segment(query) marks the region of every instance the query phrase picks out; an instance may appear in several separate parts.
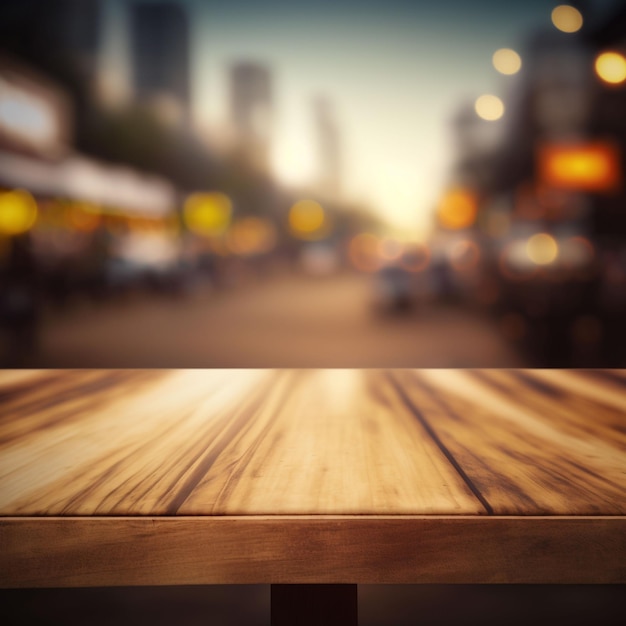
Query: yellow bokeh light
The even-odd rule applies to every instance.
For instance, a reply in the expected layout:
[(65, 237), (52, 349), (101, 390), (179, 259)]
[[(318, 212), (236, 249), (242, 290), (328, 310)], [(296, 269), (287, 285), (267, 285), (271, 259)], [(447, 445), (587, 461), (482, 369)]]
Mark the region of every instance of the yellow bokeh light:
[(544, 233), (537, 233), (529, 238), (526, 244), (526, 252), (530, 260), (537, 265), (547, 265), (555, 261), (558, 255), (558, 245), (555, 239), (551, 235)]
[(501, 73), (507, 75), (512, 75), (517, 73), (521, 69), (522, 63), (520, 55), (514, 50), (506, 48), (503, 48), (498, 50), (493, 54), (492, 61), (496, 70)]
[(326, 234), (327, 221), (324, 209), (320, 204), (312, 200), (301, 200), (292, 206), (289, 213), (289, 225), (292, 233), (297, 237), (305, 239), (316, 239)]
[(31, 229), (37, 218), (38, 209), (36, 201), (31, 194), (23, 190), (13, 190), (15, 191), (5, 192), (0, 194), (0, 234), (11, 236), (22, 234)]
[(441, 200), (438, 210), (438, 218), (442, 226), (449, 229), (458, 229), (467, 228), (473, 225), (475, 221), (478, 207), (476, 195), (467, 189), (452, 189), (445, 194)]
[(609, 84), (622, 84), (626, 79), (626, 59), (622, 54), (615, 52), (604, 52), (597, 57), (595, 63), (595, 69), (596, 73), (600, 79)]
[(190, 230), (198, 234), (212, 236), (220, 235), (225, 232), (230, 222), (232, 210), (232, 204), (230, 198), (224, 194), (219, 192), (213, 192), (209, 193), (196, 193), (189, 196), (186, 201), (184, 207), (184, 216), (185, 222)]
[(553, 9), (551, 16), (554, 26), (561, 31), (567, 33), (573, 33), (579, 31), (583, 24), (583, 17), (579, 10), (570, 5), (559, 5)]
[(475, 103), (475, 110), (478, 116), (487, 121), (494, 121), (499, 119), (503, 116), (505, 108), (501, 99), (494, 95), (488, 94), (484, 94), (477, 99)]

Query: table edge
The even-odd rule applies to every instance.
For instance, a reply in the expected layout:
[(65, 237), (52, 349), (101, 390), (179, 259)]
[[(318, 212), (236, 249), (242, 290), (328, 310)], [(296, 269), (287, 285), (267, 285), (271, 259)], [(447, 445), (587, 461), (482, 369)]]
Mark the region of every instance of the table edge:
[(215, 584), (362, 583), (626, 583), (626, 516), (391, 516), (280, 515), (276, 516), (68, 517), (0, 517), (0, 588)]

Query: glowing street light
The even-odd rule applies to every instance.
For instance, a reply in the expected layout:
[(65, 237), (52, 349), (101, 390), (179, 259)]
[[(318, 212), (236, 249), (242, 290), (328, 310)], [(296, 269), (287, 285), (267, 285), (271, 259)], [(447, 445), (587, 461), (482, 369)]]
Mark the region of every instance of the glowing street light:
[(31, 229), (37, 218), (38, 209), (36, 201), (31, 194), (23, 190), (15, 190), (0, 194), (0, 234), (7, 236), (14, 236), (22, 234)]
[(505, 109), (503, 102), (499, 97), (489, 94), (484, 94), (477, 99), (475, 103), (475, 111), (479, 117), (487, 121), (495, 121), (499, 119), (503, 116)]
[(546, 233), (537, 233), (529, 238), (526, 244), (526, 252), (530, 260), (537, 265), (548, 265), (555, 261), (558, 255), (558, 245), (554, 237)]
[(626, 59), (622, 54), (611, 51), (602, 53), (596, 58), (594, 66), (596, 73), (601, 80), (607, 83), (614, 85), (623, 83), (626, 79)]
[(220, 235), (225, 232), (230, 223), (232, 210), (232, 203), (229, 197), (222, 193), (218, 192), (213, 192), (209, 193), (195, 193), (189, 196), (186, 201), (184, 207), (184, 218), (187, 225), (191, 231), (201, 235), (210, 236)]
[(301, 239), (310, 240), (320, 239), (327, 234), (329, 225), (324, 209), (320, 204), (312, 200), (301, 200), (293, 205), (290, 210), (288, 218), (290, 229), (293, 235)]
[(583, 17), (580, 11), (571, 5), (558, 5), (552, 12), (551, 16), (554, 26), (559, 30), (566, 33), (574, 33), (580, 30), (583, 24)]
[(493, 53), (492, 61), (495, 69), (499, 72), (505, 75), (512, 75), (518, 73), (522, 66), (522, 61), (520, 55), (514, 50), (507, 48), (502, 48)]
[(478, 202), (475, 194), (471, 190), (460, 188), (455, 188), (447, 191), (443, 196), (438, 207), (437, 216), (441, 225), (445, 228), (453, 230), (465, 229), (471, 227), (474, 223), (476, 219), (478, 208)]

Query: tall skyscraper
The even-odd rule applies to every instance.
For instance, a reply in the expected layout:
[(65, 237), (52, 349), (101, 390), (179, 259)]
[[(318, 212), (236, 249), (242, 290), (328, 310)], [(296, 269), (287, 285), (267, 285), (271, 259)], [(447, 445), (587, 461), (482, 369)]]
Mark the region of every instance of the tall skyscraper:
[(190, 72), (190, 39), (188, 17), (183, 6), (173, 2), (134, 3), (130, 9), (130, 24), (133, 91), (137, 99), (153, 103), (170, 111), (177, 108), (186, 118), (189, 114), (191, 101)]
[(271, 72), (266, 66), (253, 62), (237, 62), (231, 67), (230, 80), (230, 99), (231, 121), (233, 125), (238, 146), (252, 165), (259, 169), (266, 170), (268, 166), (271, 136), (272, 116), (272, 95)]
[(314, 116), (318, 147), (318, 164), (319, 185), (322, 192), (331, 196), (336, 196), (341, 192), (340, 151), (338, 131), (333, 109), (328, 99), (320, 96), (314, 100)]

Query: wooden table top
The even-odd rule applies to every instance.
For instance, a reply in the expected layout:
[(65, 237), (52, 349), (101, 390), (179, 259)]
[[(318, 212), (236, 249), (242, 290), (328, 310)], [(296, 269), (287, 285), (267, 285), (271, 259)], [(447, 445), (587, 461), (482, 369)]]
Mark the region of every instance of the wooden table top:
[(90, 585), (285, 582), (626, 582), (626, 370), (44, 370), (0, 372), (0, 586), (85, 586)]

